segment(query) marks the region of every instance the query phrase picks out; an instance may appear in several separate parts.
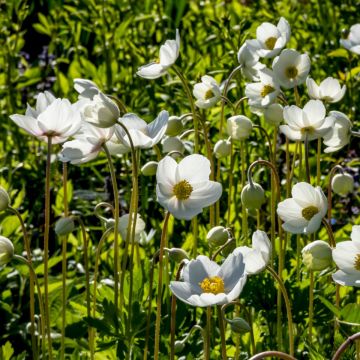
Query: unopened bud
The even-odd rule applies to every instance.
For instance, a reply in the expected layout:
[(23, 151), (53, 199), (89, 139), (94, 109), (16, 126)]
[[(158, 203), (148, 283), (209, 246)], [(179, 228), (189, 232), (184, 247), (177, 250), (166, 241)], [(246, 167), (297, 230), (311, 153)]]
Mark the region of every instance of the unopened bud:
[(185, 151), (185, 147), (182, 141), (177, 137), (167, 137), (162, 143), (163, 149), (163, 153), (168, 153), (174, 151), (176, 151), (182, 153)]
[(283, 106), (277, 103), (275, 103), (270, 105), (263, 111), (265, 121), (270, 124), (276, 126), (278, 126), (283, 120)]
[(265, 202), (265, 194), (263, 189), (261, 185), (257, 183), (253, 182), (252, 184), (248, 183), (250, 184), (245, 185), (241, 193), (241, 200), (243, 205), (248, 209), (260, 209), (261, 205)]
[(228, 231), (222, 226), (216, 226), (211, 229), (208, 233), (206, 238), (210, 246), (210, 247), (214, 248), (219, 247), (225, 244), (229, 237)]
[(69, 217), (63, 217), (65, 218), (61, 218), (56, 222), (55, 227), (55, 233), (59, 236), (64, 236), (69, 234), (74, 230), (75, 226), (73, 219)]
[(220, 158), (225, 157), (230, 155), (231, 151), (231, 142), (227, 140), (220, 140), (215, 144), (214, 149), (214, 153), (217, 158)]
[(156, 174), (158, 163), (155, 161), (148, 161), (141, 169), (141, 173), (145, 176), (153, 176)]
[(182, 122), (180, 118), (176, 116), (170, 116), (168, 120), (168, 123), (167, 128), (165, 134), (172, 137), (179, 135), (182, 131), (184, 127)]
[(185, 259), (189, 259), (189, 257), (185, 250), (184, 250), (180, 248), (170, 248), (172, 249), (168, 249), (168, 252), (170, 260), (176, 262), (180, 263), (181, 261)]
[(229, 136), (235, 140), (244, 140), (248, 138), (249, 137), (253, 127), (253, 125), (250, 119), (245, 116), (241, 115), (236, 115), (238, 116), (233, 116), (228, 119), (227, 122), (227, 128)]
[(331, 248), (327, 242), (321, 240), (317, 240), (312, 242), (305, 246), (302, 250), (302, 256), (304, 265), (310, 270), (315, 271), (321, 271), (325, 269), (331, 265), (332, 261), (332, 252)]
[(178, 353), (184, 350), (185, 346), (185, 344), (181, 341), (175, 341), (174, 347), (175, 353)]
[(8, 238), (1, 236), (0, 237), (0, 266), (4, 265), (9, 262), (13, 258), (14, 254), (14, 247), (12, 243)]
[(354, 191), (354, 180), (352, 176), (349, 174), (345, 173), (343, 174), (338, 174), (333, 177), (331, 185), (332, 187), (333, 192), (339, 195), (345, 196)]
[(231, 320), (229, 319), (225, 320), (230, 324), (231, 328), (232, 331), (236, 333), (243, 333), (248, 332), (251, 330), (250, 326), (244, 319), (237, 317), (236, 317)]
[(7, 209), (10, 203), (10, 198), (6, 190), (2, 187), (0, 187), (0, 211), (3, 211)]

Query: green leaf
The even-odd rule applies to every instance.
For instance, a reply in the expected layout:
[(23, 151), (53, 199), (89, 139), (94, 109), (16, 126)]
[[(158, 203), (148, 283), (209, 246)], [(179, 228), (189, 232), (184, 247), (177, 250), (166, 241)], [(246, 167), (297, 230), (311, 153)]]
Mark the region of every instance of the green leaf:
[(349, 55), (348, 51), (344, 50), (346, 49), (339, 48), (339, 49), (334, 50), (328, 53), (327, 55), (330, 57), (340, 57), (348, 59)]
[(360, 304), (355, 303), (352, 303), (348, 304), (341, 310), (340, 315), (340, 319), (347, 322), (351, 323), (360, 324)]
[(317, 297), (332, 313), (338, 317), (339, 317), (340, 313), (339, 309), (337, 309), (335, 305), (325, 298), (321, 296), (317, 296)]
[(10, 342), (8, 340), (1, 348), (1, 360), (10, 360), (13, 354), (14, 354), (14, 350)]

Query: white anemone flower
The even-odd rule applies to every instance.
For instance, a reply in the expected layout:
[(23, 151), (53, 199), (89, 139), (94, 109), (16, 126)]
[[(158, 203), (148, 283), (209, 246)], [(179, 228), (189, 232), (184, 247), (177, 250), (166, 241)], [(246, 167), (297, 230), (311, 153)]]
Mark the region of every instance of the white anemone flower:
[(311, 64), (309, 56), (306, 54), (301, 54), (293, 49), (284, 49), (279, 56), (274, 59), (272, 66), (275, 76), (280, 85), (286, 89), (294, 88), (294, 87), (304, 83), (309, 73)]
[(220, 183), (208, 180), (211, 172), (210, 161), (205, 157), (198, 154), (194, 154), (188, 156), (181, 160), (179, 164), (171, 157), (167, 156), (159, 162), (156, 175), (157, 183), (156, 189), (157, 199), (160, 204), (172, 214), (175, 218), (189, 220), (198, 214), (202, 212), (203, 208), (207, 207), (215, 203), (220, 197), (222, 193), (222, 187)]
[(25, 115), (14, 114), (9, 117), (20, 127), (30, 134), (46, 142), (50, 136), (52, 140), (52, 144), (56, 144), (64, 142), (78, 131), (81, 125), (81, 119), (80, 110), (83, 105), (84, 104), (80, 101), (72, 105), (67, 99), (55, 99), (48, 93), (43, 95), (39, 94), (40, 98), (37, 102), (35, 110), (29, 107), (28, 108)]
[(179, 55), (180, 43), (180, 38), (179, 31), (180, 30), (176, 29), (176, 40), (166, 40), (165, 44), (163, 44), (160, 48), (159, 60), (146, 65), (140, 67), (137, 72), (138, 76), (148, 79), (155, 79), (160, 77), (167, 73), (168, 68), (172, 66), (176, 61)]
[(202, 109), (206, 109), (212, 107), (220, 100), (221, 96), (219, 85), (215, 79), (210, 76), (206, 75), (201, 77), (201, 82), (194, 85), (193, 94), (197, 100), (195, 103), (196, 106)]
[(292, 198), (287, 199), (279, 203), (277, 209), (277, 213), (284, 222), (282, 226), (285, 231), (295, 234), (311, 234), (318, 230), (321, 224), (322, 218), (327, 214), (327, 200), (321, 188), (316, 186), (316, 188), (305, 182), (301, 182), (294, 185), (292, 189)]
[(279, 54), (281, 50), (285, 47), (289, 40), (291, 31), (290, 26), (288, 22), (285, 18), (281, 17), (277, 25), (277, 26), (267, 22), (262, 23), (256, 30), (256, 39), (246, 41), (248, 45), (255, 50), (260, 57), (271, 58)]
[(60, 156), (60, 160), (64, 162), (69, 162), (76, 165), (82, 164), (90, 161), (96, 158), (102, 149), (102, 147), (106, 142), (110, 140), (114, 133), (114, 127), (110, 128), (100, 128), (87, 123), (83, 122), (81, 127), (79, 131), (75, 136), (75, 140), (68, 141), (63, 144), (62, 149)]
[(360, 24), (356, 24), (351, 26), (350, 31), (347, 38), (345, 39), (341, 39), (340, 42), (341, 45), (350, 51), (356, 54), (360, 55)]
[[(119, 219), (119, 223), (118, 228), (121, 236), (123, 240), (125, 240), (127, 236), (128, 225), (130, 217), (130, 214), (123, 214)], [(145, 227), (146, 225), (142, 218), (141, 218), (140, 214), (137, 214), (136, 220), (135, 231), (135, 237), (134, 241), (139, 242), (141, 237), (141, 233), (145, 231)], [(134, 215), (132, 218), (135, 219)], [(131, 230), (130, 233), (131, 235)]]
[(334, 152), (339, 150), (345, 146), (350, 142), (352, 124), (348, 117), (344, 113), (337, 111), (329, 111), (329, 117), (333, 119), (333, 125), (330, 129), (323, 137), (324, 143), (327, 147), (324, 151), (326, 153)]
[(329, 77), (324, 80), (318, 86), (312, 78), (308, 77), (306, 83), (308, 90), (310, 98), (322, 100), (329, 103), (335, 103), (339, 101), (344, 97), (346, 90), (346, 86), (341, 87), (339, 82), (336, 78)]
[(250, 81), (259, 81), (259, 71), (265, 67), (265, 65), (259, 62), (259, 55), (254, 50), (250, 49), (246, 42), (241, 47), (238, 52), (238, 61), (241, 66), (241, 71), (245, 78), (246, 78)]
[(79, 94), (79, 98), (92, 100), (94, 96), (98, 94), (100, 91), (98, 87), (93, 81), (85, 79), (77, 78), (75, 79), (74, 80), (74, 88)]
[(175, 296), (180, 300), (189, 305), (203, 307), (226, 304), (239, 297), (245, 285), (247, 277), (245, 270), (242, 253), (238, 253), (237, 255), (233, 254), (229, 255), (221, 266), (216, 263), (205, 256), (201, 255), (187, 263), (183, 270), (183, 277), (184, 281), (171, 281), (170, 285), (170, 289)]
[(329, 131), (335, 120), (330, 116), (326, 117), (326, 109), (323, 103), (319, 100), (310, 100), (302, 109), (294, 105), (285, 107), (283, 113), (284, 119), (287, 125), (280, 125), (280, 131), (288, 138), (294, 141), (304, 141), (307, 135), (309, 141), (324, 136)]
[[(143, 149), (150, 148), (157, 144), (163, 137), (166, 131), (169, 115), (168, 111), (163, 110), (159, 114), (156, 119), (152, 122), (148, 124), (142, 119), (135, 114), (131, 113), (127, 113), (122, 117), (118, 119), (118, 122), (124, 125), (128, 131), (130, 135), (134, 147)], [(129, 148), (131, 147), (131, 143), (129, 138), (124, 129), (119, 125), (115, 125), (115, 132), (120, 142), (124, 145)]]
[(345, 286), (353, 286), (360, 287), (360, 225), (354, 225), (352, 229), (351, 237), (351, 241), (345, 241), (337, 243), (335, 248), (332, 253), (334, 260), (339, 269), (336, 273), (332, 275), (334, 281), (339, 284)]
[(253, 233), (252, 238), (252, 248), (245, 246), (237, 247), (233, 252), (234, 255), (241, 253), (243, 256), (245, 264), (245, 269), (246, 273), (250, 275), (259, 273), (264, 270), (269, 262), (271, 254), (272, 248), (271, 243), (267, 235), (264, 231), (258, 230)]
[(265, 68), (259, 71), (260, 82), (246, 84), (245, 94), (248, 98), (249, 105), (257, 107), (265, 107), (269, 105), (275, 101), (280, 92), (280, 88), (279, 84), (275, 81), (273, 72), (269, 68)]

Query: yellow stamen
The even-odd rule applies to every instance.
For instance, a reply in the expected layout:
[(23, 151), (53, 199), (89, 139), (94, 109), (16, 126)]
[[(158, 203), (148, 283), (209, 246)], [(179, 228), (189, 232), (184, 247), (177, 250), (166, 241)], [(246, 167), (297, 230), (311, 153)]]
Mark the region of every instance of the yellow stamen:
[(276, 37), (271, 37), (269, 38), (265, 41), (265, 43), (266, 47), (270, 50), (273, 50), (276, 43), (277, 39)]
[(193, 188), (187, 180), (183, 180), (173, 186), (173, 192), (176, 197), (180, 200), (187, 200), (190, 196), (193, 190)]
[(355, 257), (354, 268), (359, 271), (360, 271), (360, 253), (358, 253)]
[(303, 134), (307, 133), (309, 134), (313, 133), (315, 129), (313, 127), (309, 126), (310, 127), (305, 127), (301, 129), (301, 133)]
[(289, 67), (285, 70), (285, 74), (287, 78), (292, 79), (294, 79), (298, 74), (298, 70), (295, 66), (291, 66)]
[(313, 206), (308, 206), (302, 210), (302, 217), (309, 221), (314, 217), (312, 216), (316, 215), (319, 211), (319, 209), (317, 207)]
[(223, 279), (218, 276), (213, 276), (215, 277), (206, 278), (201, 282), (199, 284), (204, 293), (210, 293), (215, 294), (224, 293), (224, 283)]
[(212, 90), (210, 89), (206, 91), (205, 96), (205, 100), (207, 100), (213, 98), (215, 96)]
[(262, 89), (260, 94), (263, 98), (274, 91), (276, 90), (271, 86), (269, 85), (265, 85)]

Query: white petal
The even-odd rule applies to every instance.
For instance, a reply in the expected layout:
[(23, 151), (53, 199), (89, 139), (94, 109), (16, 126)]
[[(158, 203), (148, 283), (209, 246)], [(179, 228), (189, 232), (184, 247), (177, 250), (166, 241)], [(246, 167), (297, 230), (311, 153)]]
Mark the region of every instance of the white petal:
[(352, 228), (351, 236), (351, 240), (357, 244), (360, 245), (360, 225), (354, 225)]
[(172, 187), (176, 184), (176, 177), (175, 177), (177, 166), (178, 166), (175, 160), (170, 156), (165, 156), (158, 164), (156, 175), (156, 179), (159, 184), (160, 182)]
[(149, 136), (153, 139), (152, 146), (156, 144), (161, 140), (165, 133), (167, 126), (168, 122), (169, 114), (167, 111), (163, 110), (159, 114), (155, 120), (148, 125), (148, 132)]
[(167, 69), (165, 68), (161, 65), (157, 63), (150, 63), (139, 68), (136, 74), (141, 77), (145, 78), (146, 79), (155, 79), (160, 77), (167, 73)]
[(233, 253), (228, 256), (225, 260), (218, 272), (217, 275), (223, 279), (226, 293), (230, 292), (236, 285), (241, 277), (244, 275), (245, 268), (245, 264), (243, 260), (243, 256), (240, 252), (236, 254)]
[(184, 201), (187, 207), (194, 208), (202, 208), (207, 207), (213, 204), (218, 201), (222, 193), (222, 187), (220, 183), (211, 181), (204, 181), (200, 186), (196, 186), (191, 194), (189, 199)]
[(348, 274), (340, 270), (338, 271), (332, 275), (334, 281), (339, 284), (343, 286), (353, 286), (360, 287), (360, 272), (358, 275), (354, 274)]
[(178, 164), (178, 181), (185, 180), (191, 183), (201, 182), (209, 180), (209, 177), (211, 172), (210, 165), (210, 161), (205, 157), (201, 155), (197, 154), (193, 154), (186, 157)]
[(320, 98), (319, 87), (316, 83), (312, 78), (308, 77), (306, 81), (306, 86), (307, 84), (308, 91), (310, 98), (314, 99), (318, 99)]
[(170, 289), (171, 291), (177, 298), (185, 303), (190, 305), (197, 306), (197, 303), (192, 302), (194, 301), (189, 300), (193, 294), (192, 294), (190, 285), (186, 282), (175, 281), (171, 281), (170, 284)]

